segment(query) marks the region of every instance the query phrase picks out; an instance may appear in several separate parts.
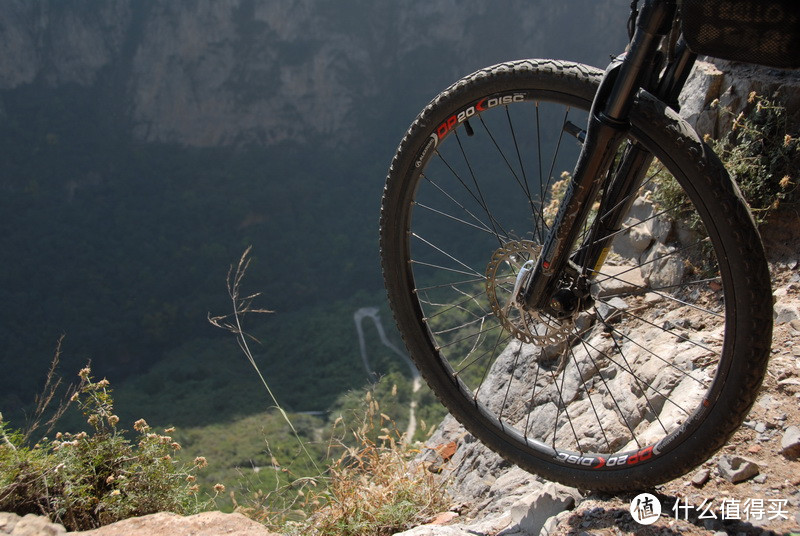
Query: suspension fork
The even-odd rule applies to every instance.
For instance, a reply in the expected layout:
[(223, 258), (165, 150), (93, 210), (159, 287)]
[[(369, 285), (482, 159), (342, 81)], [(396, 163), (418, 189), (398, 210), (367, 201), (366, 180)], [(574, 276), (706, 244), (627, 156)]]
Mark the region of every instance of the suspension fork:
[[(574, 171), (551, 230), (545, 240), (542, 251), (530, 274), (520, 287), (520, 293), (512, 298), (536, 310), (548, 309), (563, 310), (563, 306), (554, 295), (559, 289), (559, 283), (571, 260), (569, 253), (589, 215), (593, 202), (609, 175), (619, 147), (629, 127), (628, 117), (637, 91), (641, 88), (663, 37), (670, 31), (676, 10), (675, 0), (646, 0), (637, 20), (635, 32), (626, 55), (613, 61), (606, 71), (591, 108), (585, 140)], [(643, 167), (646, 171), (647, 154), (634, 155), (627, 159), (638, 167), (629, 173), (628, 184), (620, 184), (620, 188), (630, 189), (637, 175), (641, 176)], [(589, 255), (589, 249), (602, 260), (603, 244), (584, 249), (583, 255)], [(619, 209), (617, 213), (621, 215), (628, 211)], [(612, 227), (620, 222), (610, 222)]]
[[(604, 262), (613, 240), (620, 230), (636, 198), (636, 193), (643, 183), (654, 156), (638, 144), (631, 142), (625, 149), (607, 184), (598, 212), (599, 216), (593, 226), (592, 234), (587, 237), (572, 259), (577, 266), (588, 268), (590, 277), (597, 273)], [(669, 59), (662, 76), (655, 87), (651, 88), (657, 98), (677, 111), (679, 110), (678, 99), (697, 57), (681, 37), (677, 42), (674, 55)]]

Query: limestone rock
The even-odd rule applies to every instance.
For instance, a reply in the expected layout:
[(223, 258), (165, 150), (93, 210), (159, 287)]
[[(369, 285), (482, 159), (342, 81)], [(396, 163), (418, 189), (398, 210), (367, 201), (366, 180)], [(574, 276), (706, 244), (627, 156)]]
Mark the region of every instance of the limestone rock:
[(652, 289), (658, 289), (671, 287), (679, 284), (684, 275), (685, 267), (680, 257), (672, 254), (675, 249), (657, 242), (642, 257), (642, 274), (645, 281)]
[(624, 311), (629, 308), (627, 303), (621, 298), (617, 297), (613, 297), (606, 301), (599, 301), (596, 306), (599, 317), (605, 321), (612, 321), (621, 315), (623, 310)]
[[(698, 61), (680, 97), (681, 113), (685, 119), (697, 129), (700, 135), (709, 134), (716, 138), (729, 131), (732, 119), (749, 105), (748, 98), (751, 92), (766, 96), (783, 104), (790, 113), (788, 119), (790, 124), (800, 124), (800, 72), (775, 69), (714, 59), (707, 61)], [(720, 106), (729, 108), (733, 114), (721, 114), (718, 108), (709, 106), (714, 100), (718, 100)]]
[(645, 284), (638, 266), (621, 265), (617, 266), (608, 265), (604, 265), (601, 272), (597, 277), (597, 286), (596, 291), (597, 297), (602, 298), (609, 296), (615, 296), (627, 294), (634, 294), (641, 291), (645, 288)]
[(800, 457), (800, 427), (796, 426), (790, 426), (785, 432), (781, 441), (781, 451), (784, 456), (791, 458), (795, 458)]
[(572, 508), (581, 497), (580, 493), (576, 489), (549, 482), (539, 491), (518, 501), (511, 509), (511, 517), (517, 528), (518, 532), (525, 534), (538, 535), (549, 519), (564, 511)]
[(158, 513), (136, 518), (128, 519), (93, 530), (75, 533), (84, 536), (220, 536), (226, 534), (235, 534), (239, 536), (277, 536), (259, 523), (250, 519), (239, 513), (226, 514), (221, 512), (206, 512), (186, 517), (171, 513)]
[(696, 487), (703, 487), (708, 481), (710, 477), (710, 470), (706, 468), (701, 468), (695, 472), (691, 478), (691, 484)]
[(713, 131), (714, 125), (711, 114), (707, 113), (708, 107), (712, 100), (721, 94), (725, 73), (712, 63), (705, 61), (697, 61), (692, 76), (688, 79), (682, 94), (682, 106), (684, 118), (698, 129), (702, 133)]
[(653, 237), (647, 231), (642, 224), (641, 220), (630, 218), (624, 224), (624, 230), (614, 239), (612, 248), (614, 252), (623, 257), (629, 259), (636, 259), (650, 246), (653, 241)]
[(792, 322), (792, 321), (800, 319), (800, 308), (796, 305), (779, 302), (774, 305), (773, 316), (774, 322), (778, 325)]
[(65, 529), (61, 524), (52, 523), (48, 518), (32, 514), (28, 514), (22, 517), (12, 513), (0, 513), (0, 535), (25, 536), (57, 536), (67, 534)]
[(718, 468), (720, 476), (733, 484), (744, 481), (755, 476), (759, 473), (759, 467), (755, 462), (739, 456), (723, 455), (718, 462)]
[(640, 196), (635, 201), (623, 227), (624, 231), (614, 238), (613, 250), (622, 257), (636, 260), (655, 242), (663, 244), (668, 240), (673, 226), (672, 221), (664, 215), (657, 213), (655, 207), (652, 202), (645, 198)]
[(0, 512), (0, 534), (10, 534), (13, 530), (19, 520), (19, 516), (13, 513), (7, 512)]

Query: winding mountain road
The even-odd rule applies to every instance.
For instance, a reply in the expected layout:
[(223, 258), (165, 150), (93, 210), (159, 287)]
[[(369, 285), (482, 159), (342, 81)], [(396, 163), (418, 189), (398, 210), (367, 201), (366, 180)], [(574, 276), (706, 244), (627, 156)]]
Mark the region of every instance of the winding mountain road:
[[(407, 365), (411, 373), (412, 383), (412, 394), (416, 394), (421, 386), (421, 377), (416, 367), (408, 355), (391, 342), (387, 337), (379, 315), (379, 309), (375, 307), (365, 307), (357, 310), (354, 314), (354, 320), (359, 339), (360, 352), (364, 367), (371, 380), (377, 380), (377, 374), (372, 370), (367, 351), (363, 328), (363, 319), (371, 319), (375, 326), (382, 344), (387, 347), (400, 357)], [(404, 436), (405, 441), (411, 441), (417, 429), (417, 422), (415, 412), (418, 403), (412, 398), (409, 409), (409, 421)]]

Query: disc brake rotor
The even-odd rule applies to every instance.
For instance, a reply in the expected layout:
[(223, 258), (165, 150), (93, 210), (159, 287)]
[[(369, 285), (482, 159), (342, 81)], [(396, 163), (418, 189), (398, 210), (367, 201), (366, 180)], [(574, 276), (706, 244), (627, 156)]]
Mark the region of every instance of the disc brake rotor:
[(528, 240), (509, 241), (495, 251), (486, 269), (486, 290), (492, 310), (503, 326), (510, 334), (521, 341), (543, 347), (556, 345), (566, 340), (575, 325), (571, 318), (559, 320), (537, 311), (526, 310), (514, 297), (518, 276), (527, 262), (537, 260), (542, 247)]

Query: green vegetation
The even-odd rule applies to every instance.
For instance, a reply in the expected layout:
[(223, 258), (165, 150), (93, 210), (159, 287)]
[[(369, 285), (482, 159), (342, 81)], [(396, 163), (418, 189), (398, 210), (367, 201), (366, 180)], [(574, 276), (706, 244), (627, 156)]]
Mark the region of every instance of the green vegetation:
[[(241, 286), (250, 264), (248, 247), (235, 268), (231, 267), (228, 276), (228, 291), (231, 313), (208, 317), (212, 324), (233, 334), (242, 352), (260, 380), (274, 408), (272, 415), (282, 421), (283, 438), (294, 439), (293, 452), (286, 451), (286, 441), (269, 445), (280, 433), (267, 436), (266, 452), (270, 461), (263, 467), (272, 486), (264, 493), (264, 481), (252, 476), (240, 479), (238, 485), (253, 486), (244, 504), (237, 500), (235, 491), (231, 491), (231, 501), (249, 515), (281, 530), (299, 534), (340, 535), (376, 535), (389, 534), (410, 526), (436, 513), (444, 501), (444, 494), (427, 471), (420, 467), (412, 468), (412, 461), (417, 453), (399, 431), (394, 418), (383, 411), (375, 393), (388, 402), (386, 412), (405, 414), (413, 394), (406, 384), (402, 403), (395, 383), (388, 393), (384, 389), (388, 382), (379, 383), (375, 389), (368, 390), (359, 405), (351, 396), (340, 397), (335, 419), (329, 426), (314, 431), (312, 418), (294, 419), (283, 409), (252, 354), (250, 341), (256, 341), (243, 327), (245, 316), (272, 312), (255, 305), (261, 293), (243, 294)], [(254, 475), (259, 475), (262, 468), (249, 459)], [(309, 435), (318, 436), (316, 440), (308, 441)], [(326, 444), (323, 456), (319, 447)], [(393, 373), (399, 381), (403, 377)]]
[[(308, 493), (314, 510), (306, 523), (294, 523), (289, 534), (329, 536), (378, 536), (392, 534), (425, 522), (448, 506), (447, 497), (439, 482), (425, 468), (413, 463), (418, 451), (402, 442), (400, 435), (389, 417), (380, 413), (378, 403), (370, 403), (361, 428), (352, 432), (357, 445), (343, 448), (341, 455), (331, 464), (326, 488), (320, 493)], [(377, 427), (381, 432), (376, 443), (370, 439), (369, 432)]]
[[(215, 508), (231, 512), (237, 505), (260, 504), (268, 493), (272, 501), (296, 499), (296, 490), (301, 488), (307, 479), (319, 476), (325, 466), (327, 451), (320, 438), (327, 424), (318, 417), (300, 414), (290, 414), (290, 418), (298, 434), (296, 437), (277, 411), (273, 410), (247, 416), (228, 423), (218, 423), (190, 428), (178, 428), (172, 435), (184, 448), (177, 454), (179, 459), (189, 464), (200, 452), (208, 461), (208, 467), (196, 477), (201, 493), (212, 494), (217, 483), (224, 483), (227, 492), (215, 498)], [(304, 453), (303, 448), (312, 455), (312, 460)]]
[[(173, 435), (185, 447), (178, 455), (190, 461), (196, 452), (207, 452), (208, 468), (197, 480), (202, 492), (213, 493), (217, 482), (225, 483), (226, 493), (215, 498), (215, 507), (228, 511), (235, 509), (283, 534), (356, 535), (362, 536), (390, 534), (427, 520), (446, 507), (447, 495), (431, 473), (412, 463), (419, 452), (418, 444), (402, 442), (398, 427), (370, 391), (365, 391), (357, 409), (344, 411), (329, 424), (314, 416), (289, 414), (302, 445), (291, 432), (277, 411), (248, 416), (232, 423), (176, 431)], [(308, 461), (307, 452), (315, 458), (318, 469)]]
[[(711, 144), (739, 185), (758, 221), (763, 222), (772, 211), (782, 206), (791, 206), (797, 203), (800, 180), (798, 173), (800, 166), (800, 138), (797, 132), (790, 132), (787, 123), (786, 107), (754, 92), (749, 95), (747, 109), (735, 115), (729, 108), (719, 107), (720, 115), (732, 121), (730, 132)], [(711, 106), (718, 106), (718, 102), (713, 102)]]
[[(446, 495), (432, 474), (412, 463), (419, 451), (414, 443), (405, 442), (391, 414), (407, 416), (410, 386), (401, 389), (385, 380), (366, 390), (342, 395), (331, 415), (332, 423), (311, 415), (285, 413), (280, 407), (229, 422), (184, 429), (166, 428), (159, 434), (142, 418), (133, 423), (133, 432), (123, 431), (108, 380), (94, 381), (88, 367), (81, 370), (79, 386), (68, 389), (62, 405), (51, 416), (46, 407), (58, 397), (60, 381), (54, 381), (58, 351), (36, 413), (36, 427), (25, 432), (12, 430), (0, 415), (0, 511), (43, 514), (73, 530), (86, 530), (127, 518), (165, 510), (187, 515), (207, 509), (238, 510), (284, 534), (352, 535), (379, 536), (399, 531), (429, 519), (446, 506)], [(51, 429), (70, 403), (79, 407), (90, 432), (56, 433), (54, 439), (32, 440), (41, 421)], [(393, 372), (383, 379), (406, 381), (402, 375)]]
[[(786, 108), (751, 92), (747, 109), (735, 115), (729, 108), (719, 106), (718, 101), (712, 102), (712, 108), (719, 108), (720, 117), (731, 121), (731, 130), (716, 141), (709, 135), (705, 135), (705, 140), (719, 157), (738, 185), (758, 224), (764, 223), (773, 211), (795, 205), (798, 200), (798, 187), (797, 170), (800, 166), (800, 142), (796, 133), (787, 131)], [(653, 190), (649, 193), (659, 208), (681, 227), (681, 232), (696, 234), (698, 240), (707, 234), (699, 215), (691, 206), (685, 193), (674, 177), (657, 161), (648, 172), (649, 182)], [(711, 244), (707, 241), (700, 241), (695, 248), (685, 252), (687, 266), (710, 277), (716, 276), (717, 266), (708, 266), (708, 260), (714, 257), (710, 254)]]
[[(442, 481), (413, 461), (420, 452), (415, 445), (405, 442), (394, 421), (382, 411), (381, 406), (369, 390), (362, 399), (360, 410), (337, 418), (318, 433), (318, 442), (302, 447), (322, 454), (322, 471), (298, 474), (303, 466), (300, 450), (294, 445), (295, 457), (281, 459), (270, 436), (266, 448), (262, 445), (264, 465), (243, 469), (230, 492), (231, 503), (237, 510), (283, 534), (331, 536), (379, 536), (391, 534), (427, 521), (448, 506)], [(302, 428), (300, 421), (295, 421), (295, 427)]]
[[(31, 432), (12, 431), (0, 417), (0, 511), (43, 514), (71, 530), (87, 530), (130, 517), (165, 511), (187, 514), (199, 511), (206, 507), (206, 502), (199, 500), (195, 473), (207, 465), (204, 457), (198, 457), (188, 464), (177, 462), (173, 455), (182, 448), (169, 434), (174, 430), (165, 430), (163, 435), (154, 432), (143, 419), (133, 424), (137, 435), (134, 440), (128, 439), (115, 412), (108, 380), (93, 381), (89, 367), (80, 370), (81, 381), (70, 400), (78, 405), (91, 428), (91, 433), (57, 433), (54, 439), (43, 438), (30, 446)], [(51, 401), (57, 384), (44, 396)]]
[[(215, 498), (213, 507), (226, 511), (240, 511), (282, 533), (306, 534), (320, 523), (330, 523), (330, 505), (350, 501), (350, 505), (334, 514), (351, 518), (342, 525), (355, 524), (365, 530), (358, 515), (383, 517), (396, 510), (406, 512), (397, 522), (403, 525), (434, 515), (442, 508), (445, 494), (428, 474), (415, 472), (412, 461), (421, 448), (417, 442), (405, 443), (399, 439), (407, 424), (408, 407), (403, 399), (410, 395), (410, 386), (404, 390), (391, 383), (391, 379), (405, 380), (402, 376), (391, 374), (372, 387), (343, 394), (327, 417), (293, 413), (288, 414), (297, 435), (287, 426), (283, 416), (275, 409), (245, 416), (230, 422), (178, 429), (170, 435), (184, 447), (175, 456), (188, 464), (200, 453), (208, 459), (208, 467), (196, 477), (201, 495), (215, 494), (214, 487), (222, 482), (227, 490)], [(381, 493), (371, 497), (376, 506), (385, 505), (386, 512), (355, 512), (355, 494)], [(423, 438), (433, 430), (421, 425), (416, 438)], [(411, 489), (421, 495), (417, 499), (402, 496)], [(352, 466), (352, 461), (360, 456), (371, 461)], [(430, 399), (430, 406), (441, 413), (441, 405)], [(438, 415), (428, 422), (438, 423), (442, 416)], [(423, 494), (428, 494), (428, 502), (421, 502)], [(409, 509), (415, 509), (414, 515), (406, 515)]]
[[(417, 398), (417, 439), (424, 439), (445, 412), (428, 390), (414, 393), (404, 363), (381, 345), (367, 322), (365, 328), (372, 367), (384, 376), (378, 383), (337, 395), (319, 416), (284, 411), (275, 379), (264, 371), (270, 368), (270, 354), (257, 359), (253, 354), (265, 346), (243, 330), (246, 323), (255, 325), (253, 314), (269, 312), (255, 304), (259, 294), (240, 292), (244, 273), (250, 265), (249, 249), (227, 280), (231, 314), (212, 317), (212, 323), (233, 333), (241, 347), (236, 360), (225, 363), (213, 360), (233, 341), (211, 339), (207, 349), (200, 341), (195, 348), (196, 361), (164, 362), (114, 395), (121, 407), (113, 408), (108, 381), (92, 382), (87, 368), (82, 373), (83, 418), (60, 411), (46, 422), (52, 424), (61, 417), (75, 431), (89, 424), (96, 432), (58, 433), (55, 443), (43, 438), (32, 448), (23, 447), (32, 434), (3, 433), (12, 449), (2, 451), (10, 465), (0, 467), (0, 475), (12, 486), (14, 501), (6, 509), (44, 513), (70, 526), (95, 526), (157, 509), (188, 512), (207, 507), (242, 511), (282, 532), (304, 534), (386, 534), (430, 517), (440, 509), (445, 496), (428, 472), (411, 467), (418, 447), (400, 437), (407, 426), (410, 402)], [(61, 462), (59, 454), (83, 460), (64, 476), (71, 482), (86, 482), (76, 500), (73, 490), (47, 478)], [(97, 516), (87, 520), (84, 513), (72, 514), (71, 520), (34, 502), (43, 497), (56, 506), (66, 503), (72, 511), (78, 499), (97, 508)], [(130, 441), (118, 422), (134, 422), (130, 408), (147, 412), (147, 419), (166, 429), (163, 435), (155, 434), (142, 418), (136, 421), (133, 429), (140, 436)], [(33, 458), (37, 461), (39, 481), (52, 487), (19, 487), (19, 475)], [(230, 416), (224, 421), (205, 423), (192, 419), (199, 409), (187, 410), (194, 404), (207, 411)], [(174, 412), (195, 425), (173, 428)], [(362, 383), (366, 375), (358, 358), (351, 363)], [(352, 331), (352, 306), (342, 310)], [(46, 400), (53, 400), (58, 384), (47, 390)], [(161, 482), (162, 492), (151, 489), (155, 481)], [(269, 314), (265, 326), (280, 316)], [(270, 334), (263, 326), (253, 331)]]

